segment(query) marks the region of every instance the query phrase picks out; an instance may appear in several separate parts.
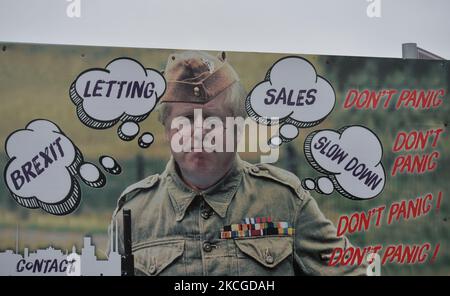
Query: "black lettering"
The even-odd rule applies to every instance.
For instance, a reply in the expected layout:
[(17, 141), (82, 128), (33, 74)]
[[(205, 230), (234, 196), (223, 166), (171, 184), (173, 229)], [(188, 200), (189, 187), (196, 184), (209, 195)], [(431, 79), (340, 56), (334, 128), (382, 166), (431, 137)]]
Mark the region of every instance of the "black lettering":
[(33, 271), (31, 272), (35, 273), (38, 272), (39, 274), (42, 270), (43, 264), (43, 260), (36, 260), (34, 263)]
[(105, 81), (103, 80), (97, 80), (97, 81), (94, 87), (92, 96), (97, 97), (101, 96), (101, 93), (97, 92), (100, 91), (103, 89), (99, 84), (105, 83)]
[(55, 151), (52, 144), (51, 146), (50, 144), (49, 148), (52, 154), (54, 160), (56, 161), (58, 158)]
[(266, 96), (268, 96), (272, 99), (267, 98), (267, 97), (264, 99), (264, 103), (268, 105), (273, 103), (275, 99), (274, 91), (276, 94), (276, 89), (270, 89), (266, 91)]
[(44, 271), (42, 272), (47, 273), (49, 269), (49, 264), (51, 261), (51, 259), (47, 259), (49, 260), (45, 260), (45, 264)]
[(49, 273), (52, 272), (57, 272), (58, 270), (58, 263), (56, 259), (55, 258), (52, 262), (51, 266), (50, 267), (47, 272)]
[(318, 150), (322, 148), (324, 146), (328, 139), (326, 137), (322, 137), (316, 142), (318, 143), (315, 143), (313, 147)]
[(345, 152), (341, 149), (339, 149), (334, 155), (332, 158), (333, 161), (337, 159), (338, 159), (338, 164), (340, 164), (348, 155), (349, 154)]
[(27, 262), (25, 265), (25, 269), (31, 271), (33, 268), (33, 263), (31, 262)]
[(88, 91), (90, 86), (90, 81), (87, 81), (86, 84), (85, 90), (83, 96), (84, 98), (91, 97), (91, 96)]
[[(346, 165), (344, 168), (346, 171), (349, 171), (353, 169), (358, 163), (358, 161), (356, 157), (353, 157)], [(354, 164), (352, 163), (355, 162)], [(353, 165), (352, 167), (350, 166)]]
[(283, 87), (278, 95), (276, 99), (275, 104), (277, 104), (281, 101), (284, 103), (282, 104), (286, 104), (286, 91), (284, 87)]
[(24, 185), (25, 181), (25, 178), (22, 176), (20, 171), (18, 170), (14, 170), (10, 175), (10, 177), (16, 190), (20, 190), (20, 188)]
[(369, 187), (372, 186), (371, 189), (373, 190), (381, 183), (382, 179), (383, 178), (379, 178), (378, 174), (371, 172), (373, 171), (367, 170), (360, 175), (359, 180), (366, 179), (364, 183), (366, 185)]
[(23, 265), (25, 264), (25, 260), (24, 259), (20, 259), (22, 260), (19, 260), (16, 267), (16, 271), (18, 272), (22, 272), (24, 271), (24, 267)]
[[(354, 170), (353, 169), (352, 175), (356, 177), (360, 175), (366, 170), (368, 169), (366, 168), (365, 164), (361, 163), (362, 164), (358, 164)], [(360, 169), (359, 172), (356, 170)]]
[(306, 103), (307, 105), (311, 105), (315, 102), (316, 98), (315, 95), (317, 92), (317, 90), (315, 89), (311, 89), (309, 90), (308, 90), (307, 94), (307, 98)]
[(376, 174), (375, 173), (371, 176), (374, 176), (370, 179), (371, 178), (366, 178), (366, 180), (365, 184), (368, 186), (372, 186), (372, 190), (376, 189), (383, 179)]
[(133, 85), (131, 94), (131, 98), (134, 98), (137, 93), (138, 98), (139, 97), (142, 97), (142, 94), (144, 90), (144, 81), (142, 81), (142, 84), (136, 81), (132, 83), (134, 84)]
[(338, 144), (334, 144), (328, 149), (328, 151), (325, 155), (328, 157), (334, 156), (333, 155), (337, 150), (339, 147), (339, 145)]
[(65, 272), (67, 271), (67, 267), (68, 261), (65, 259), (64, 259), (60, 262), (59, 267), (59, 272)]
[(296, 105), (298, 106), (302, 106), (304, 105), (303, 101), (304, 97), (303, 94), (307, 91), (305, 90), (300, 90), (297, 97), (297, 101)]
[(44, 169), (40, 168), (41, 164), (41, 163), (37, 161), (39, 158), (39, 157), (37, 154), (36, 156), (32, 158), (32, 162), (35, 170), (38, 176), (39, 175), (44, 171)]
[(289, 93), (288, 98), (287, 105), (292, 106), (296, 105), (295, 104), (295, 102), (291, 101), (293, 94), (294, 90), (290, 90)]
[(125, 96), (127, 99), (130, 95), (132, 84), (133, 83), (128, 83), (126, 92)]
[(60, 144), (61, 138), (62, 137), (58, 137), (54, 142), (55, 146), (56, 144), (61, 155), (61, 157), (64, 157), (64, 153)]
[(36, 173), (35, 175), (32, 171), (32, 165), (30, 161), (28, 161), (24, 165), (23, 164), (21, 168), (27, 182), (27, 183), (30, 182), (30, 177), (34, 178), (32, 179), (36, 178)]
[(114, 84), (118, 82), (114, 80), (112, 80), (106, 83), (108, 83), (108, 89), (106, 95), (106, 97), (109, 97), (111, 92), (112, 86)]
[[(148, 98), (152, 97), (152, 96), (154, 92), (154, 90), (155, 84), (152, 82), (148, 83), (147, 83), (144, 90), (144, 98)], [(151, 89), (149, 91), (149, 85)]]
[(321, 154), (325, 155), (326, 152), (325, 151), (327, 147), (328, 147), (331, 142), (332, 141), (328, 141), (325, 145), (320, 151)]
[(119, 99), (121, 96), (124, 84), (128, 83), (126, 82), (128, 81), (121, 81), (119, 84), (119, 89), (117, 97)]
[[(39, 152), (39, 154), (44, 160), (44, 168), (47, 168), (49, 164), (51, 164), (53, 161), (48, 155), (49, 148), (47, 146), (44, 151), (45, 152)], [(53, 151), (54, 153), (54, 150)]]

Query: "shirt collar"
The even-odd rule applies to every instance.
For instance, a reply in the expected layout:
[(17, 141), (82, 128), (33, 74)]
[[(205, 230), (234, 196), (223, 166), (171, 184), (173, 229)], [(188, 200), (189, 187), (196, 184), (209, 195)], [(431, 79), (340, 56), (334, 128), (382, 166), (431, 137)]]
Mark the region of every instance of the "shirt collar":
[(187, 186), (177, 173), (175, 160), (171, 157), (162, 176), (167, 176), (168, 184), (168, 193), (176, 214), (176, 221), (181, 221), (184, 217), (186, 210), (197, 195), (202, 195), (205, 201), (220, 217), (224, 218), (226, 214), (229, 205), (241, 183), (243, 169), (241, 165), (241, 160), (237, 154), (236, 157), (230, 170), (221, 180), (212, 186), (204, 190), (196, 191)]

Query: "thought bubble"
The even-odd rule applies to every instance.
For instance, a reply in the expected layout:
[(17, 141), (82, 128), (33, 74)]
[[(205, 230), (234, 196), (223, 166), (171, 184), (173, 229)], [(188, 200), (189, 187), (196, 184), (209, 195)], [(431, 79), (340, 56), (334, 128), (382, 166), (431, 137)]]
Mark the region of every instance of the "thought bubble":
[(332, 183), (331, 179), (325, 176), (326, 177), (319, 177), (316, 181), (317, 185), (315, 189), (316, 189), (317, 192), (323, 194), (328, 195), (332, 193), (334, 189), (333, 183)]
[(282, 126), (281, 127), (279, 131), (279, 132), (282, 138), (289, 139), (289, 140), (293, 139), (297, 137), (299, 133), (298, 128), (294, 125), (290, 124), (286, 124)]
[[(385, 185), (385, 171), (381, 162), (383, 151), (382, 144), (376, 135), (368, 128), (361, 126), (348, 126), (337, 131), (331, 130), (322, 130), (313, 132), (307, 136), (304, 145), (305, 156), (312, 167), (318, 171), (327, 175), (338, 192), (345, 197), (352, 199), (370, 199), (375, 197), (381, 193)], [(324, 176), (321, 186), (318, 178), (316, 189), (319, 193), (330, 194), (329, 183)]]
[(147, 148), (152, 144), (154, 140), (154, 136), (150, 133), (148, 132), (146, 132), (142, 134), (138, 141), (139, 146), (142, 148)]
[(315, 181), (311, 178), (304, 178), (306, 179), (302, 180), (302, 187), (306, 190), (314, 190), (316, 187)]
[(268, 142), (269, 147), (272, 147), (270, 148), (275, 149), (282, 144), (283, 141), (279, 135), (275, 136), (269, 139), (269, 144)]
[(302, 187), (306, 190), (314, 190), (319, 193), (322, 194), (328, 195), (332, 193), (334, 189), (334, 186), (331, 180), (331, 179), (326, 176), (321, 176), (323, 177), (320, 177), (315, 180), (311, 178), (305, 178), (302, 182)]
[(104, 155), (106, 156), (101, 156), (99, 159), (100, 164), (101, 164), (105, 171), (111, 174), (117, 175), (121, 173), (122, 170), (121, 167), (114, 158)]
[(118, 129), (118, 134), (121, 139), (125, 141), (130, 141), (136, 137), (136, 136), (139, 132), (139, 125), (132, 121), (126, 121), (128, 122), (124, 122)]
[(278, 119), (281, 126), (279, 136), (282, 142), (288, 142), (298, 137), (298, 128), (307, 128), (318, 124), (322, 121), (330, 114), (334, 107), (335, 103), (335, 93), (331, 84), (324, 78), (318, 75), (313, 65), (305, 59), (300, 57), (291, 56), (280, 59), (267, 72), (266, 79), (255, 86), (246, 99), (246, 110), (250, 117), (262, 124), (271, 125), (274, 118)]
[[(122, 124), (118, 131), (119, 137), (124, 140), (131, 140), (137, 133), (131, 137), (128, 132), (134, 130), (138, 123), (147, 118), (159, 99), (163, 96), (166, 88), (166, 83), (164, 78), (157, 70), (146, 68), (134, 59), (122, 57), (112, 61), (107, 65), (105, 69), (97, 68), (89, 69), (81, 73), (72, 84), (70, 88), (70, 97), (77, 108), (77, 114), (82, 123), (92, 128), (99, 129), (105, 129), (113, 126), (120, 121), (128, 124)], [(135, 123), (134, 127), (131, 123)]]
[(106, 183), (106, 177), (94, 164), (86, 162), (79, 166), (79, 175), (84, 183), (91, 187), (98, 188), (103, 187)]
[[(24, 129), (18, 130), (9, 135), (5, 143), (5, 150), (9, 159), (4, 171), (5, 182), (13, 198), (21, 205), (28, 208), (41, 208), (48, 213), (56, 215), (64, 215), (73, 212), (79, 204), (81, 199), (81, 190), (76, 176), (80, 170), (92, 171), (92, 167), (83, 162), (83, 157), (81, 152), (67, 136), (61, 131), (57, 125), (50, 121), (42, 119), (38, 119), (30, 122)], [(99, 187), (99, 180), (93, 180), (93, 175), (85, 173), (90, 177), (83, 181), (91, 182), (90, 186)]]

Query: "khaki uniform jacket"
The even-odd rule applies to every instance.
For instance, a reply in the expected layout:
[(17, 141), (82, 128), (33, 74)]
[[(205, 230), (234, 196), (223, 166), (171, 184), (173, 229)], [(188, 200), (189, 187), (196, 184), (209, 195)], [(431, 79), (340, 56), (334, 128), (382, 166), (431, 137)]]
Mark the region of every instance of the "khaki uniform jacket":
[[(366, 266), (329, 267), (328, 263), (332, 250), (337, 247), (345, 248), (350, 245), (346, 237), (337, 237), (335, 228), (331, 222), (324, 217), (311, 195), (301, 187), (301, 183), (297, 177), (291, 173), (268, 164), (251, 165), (237, 157), (232, 168), (222, 180), (207, 190), (196, 192), (185, 185), (176, 172), (174, 159), (169, 161), (165, 170), (161, 175), (152, 175), (129, 187), (120, 196), (117, 208), (113, 215), (113, 226), (117, 221), (119, 237), (118, 252), (123, 253), (122, 209), (131, 209), (132, 249), (134, 255), (136, 275), (201, 275), (208, 276), (231, 275), (294, 275), (298, 274), (315, 275), (365, 275)], [(294, 233), (227, 238), (221, 238), (221, 229), (227, 225), (244, 223), (245, 218), (270, 217), (272, 222), (288, 222), (294, 229)]]

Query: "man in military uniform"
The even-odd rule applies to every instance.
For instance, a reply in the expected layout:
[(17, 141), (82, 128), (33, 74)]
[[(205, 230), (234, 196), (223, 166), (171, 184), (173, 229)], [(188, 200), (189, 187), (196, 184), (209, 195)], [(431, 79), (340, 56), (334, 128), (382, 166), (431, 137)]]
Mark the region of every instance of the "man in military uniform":
[[(177, 152), (171, 146), (172, 156), (162, 174), (150, 176), (128, 187), (120, 196), (117, 208), (113, 215), (113, 225), (119, 225), (119, 252), (123, 252), (122, 229), (122, 211), (130, 208), (132, 217), (132, 249), (134, 256), (135, 273), (141, 275), (292, 275), (299, 274), (316, 275), (365, 274), (365, 266), (328, 266), (330, 255), (336, 246), (344, 249), (350, 245), (346, 237), (337, 237), (335, 226), (324, 217), (311, 195), (302, 189), (299, 179), (289, 172), (268, 164), (251, 164), (240, 159), (236, 152)], [(194, 109), (201, 109), (204, 116), (213, 116), (223, 119), (228, 116), (244, 116), (245, 94), (235, 71), (227, 62), (223, 52), (217, 58), (201, 52), (186, 52), (170, 56), (164, 73), (168, 89), (159, 103), (160, 120), (165, 127), (168, 142), (178, 130), (172, 127), (172, 121), (181, 116), (190, 119), (195, 126)]]

